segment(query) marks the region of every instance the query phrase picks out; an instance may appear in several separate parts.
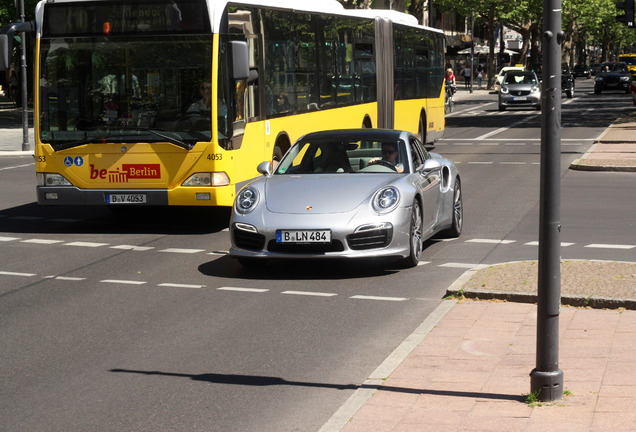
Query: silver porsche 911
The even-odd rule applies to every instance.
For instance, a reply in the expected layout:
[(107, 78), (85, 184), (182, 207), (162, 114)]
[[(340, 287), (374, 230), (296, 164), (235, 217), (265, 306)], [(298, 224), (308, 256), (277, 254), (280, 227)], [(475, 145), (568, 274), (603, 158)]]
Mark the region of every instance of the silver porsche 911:
[(236, 198), (230, 223), (231, 243), (230, 255), (245, 265), (261, 263), (268, 259), (291, 258), (326, 258), (399, 257), (408, 266), (417, 266), (425, 240), (441, 232), (448, 236), (459, 236), (462, 230), (463, 210), (460, 176), (453, 162), (436, 153), (428, 152), (416, 136), (406, 131), (368, 129), (314, 132), (303, 136), (287, 152), (273, 173), (270, 161), (261, 163), (257, 169), (262, 175), (241, 189)]

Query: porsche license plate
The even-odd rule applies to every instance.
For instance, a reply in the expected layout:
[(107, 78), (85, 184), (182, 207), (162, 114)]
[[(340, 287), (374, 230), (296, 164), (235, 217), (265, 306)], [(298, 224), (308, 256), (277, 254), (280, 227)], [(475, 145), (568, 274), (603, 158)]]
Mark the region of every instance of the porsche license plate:
[(278, 243), (331, 243), (331, 230), (277, 230), (276, 237)]
[(106, 204), (142, 204), (146, 203), (146, 194), (106, 194)]

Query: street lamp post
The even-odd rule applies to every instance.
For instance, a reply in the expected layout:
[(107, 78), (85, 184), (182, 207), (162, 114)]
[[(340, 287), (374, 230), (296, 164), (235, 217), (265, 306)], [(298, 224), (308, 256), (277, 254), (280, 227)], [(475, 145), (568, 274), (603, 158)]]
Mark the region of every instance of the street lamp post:
[(540, 401), (561, 400), (563, 392), (563, 373), (558, 366), (560, 295), (560, 186), (561, 108), (561, 46), (564, 34), (561, 29), (561, 0), (543, 0), (543, 46), (544, 60), (542, 74), (543, 89), (542, 94), (541, 152), (540, 211), (538, 280), (536, 367), (531, 372), (531, 393), (536, 395)]
[[(27, 81), (26, 47), (26, 34), (24, 31), (21, 35), (21, 86), (22, 108), (23, 130), (23, 136), (22, 151), (29, 151), (29, 143), (28, 136), (29, 132), (28, 121), (28, 104)], [(20, 20), (23, 24), (25, 21), (25, 11), (24, 0), (20, 0)]]

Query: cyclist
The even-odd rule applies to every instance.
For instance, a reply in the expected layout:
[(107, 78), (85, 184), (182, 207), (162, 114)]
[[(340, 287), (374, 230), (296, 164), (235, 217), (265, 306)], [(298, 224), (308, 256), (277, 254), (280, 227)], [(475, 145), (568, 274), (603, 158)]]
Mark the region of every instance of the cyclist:
[(448, 68), (446, 72), (445, 78), (446, 86), (446, 99), (445, 104), (448, 111), (452, 111), (453, 96), (457, 90), (456, 83), (456, 79), (454, 74), (452, 68)]

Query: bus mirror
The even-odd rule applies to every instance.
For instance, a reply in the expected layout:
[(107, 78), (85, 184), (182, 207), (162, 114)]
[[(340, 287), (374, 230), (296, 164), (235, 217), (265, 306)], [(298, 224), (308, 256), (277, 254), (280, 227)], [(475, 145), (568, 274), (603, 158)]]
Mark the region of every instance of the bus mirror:
[(6, 25), (0, 29), (0, 70), (9, 70), (11, 66), (11, 60), (13, 52), (13, 40), (15, 33), (26, 32), (33, 32), (35, 27), (32, 22), (20, 22)]
[(232, 77), (236, 80), (244, 80), (248, 79), (250, 75), (249, 62), (248, 45), (246, 41), (229, 41), (229, 44), (232, 61)]
[(9, 47), (10, 45), (8, 36), (5, 34), (0, 34), (0, 70), (4, 71), (9, 70), (11, 65), (10, 62), (10, 57), (9, 53), (11, 51)]

